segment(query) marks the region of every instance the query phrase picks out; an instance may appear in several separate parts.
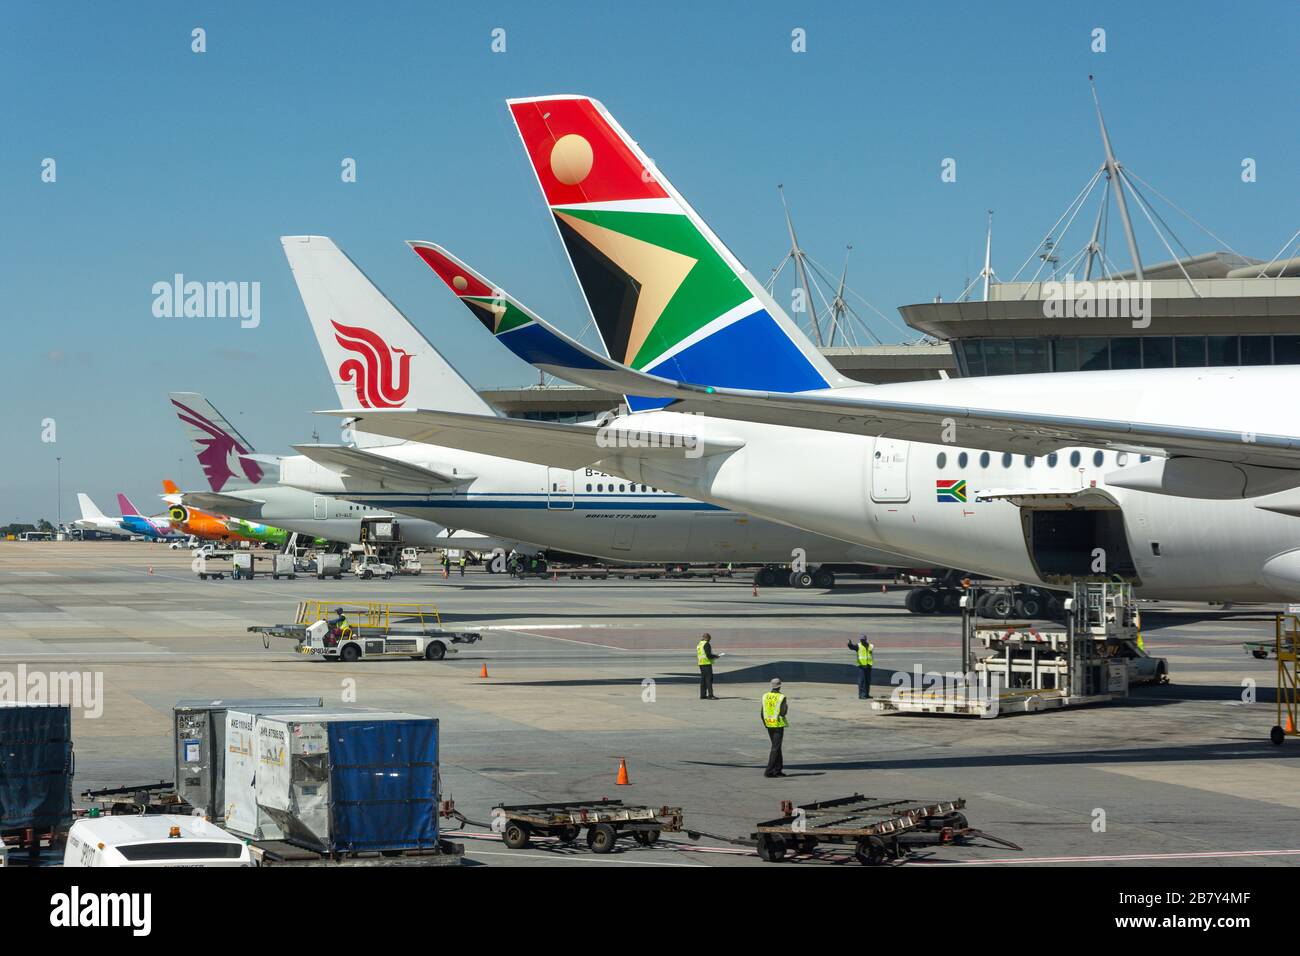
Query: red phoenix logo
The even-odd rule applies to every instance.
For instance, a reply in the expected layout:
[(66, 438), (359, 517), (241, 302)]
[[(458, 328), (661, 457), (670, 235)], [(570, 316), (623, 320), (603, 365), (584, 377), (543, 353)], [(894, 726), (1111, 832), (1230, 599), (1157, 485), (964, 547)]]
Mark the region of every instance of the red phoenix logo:
[[(412, 356), (400, 349), (392, 348), (375, 333), (367, 329), (342, 325), (332, 321), (336, 334), (336, 340), (344, 349), (357, 354), (360, 358), (347, 358), (338, 368), (341, 381), (353, 383), (359, 403), (365, 408), (397, 408), (403, 404), (409, 391), (409, 367)], [(400, 357), (395, 371), (393, 357), (394, 353)]]

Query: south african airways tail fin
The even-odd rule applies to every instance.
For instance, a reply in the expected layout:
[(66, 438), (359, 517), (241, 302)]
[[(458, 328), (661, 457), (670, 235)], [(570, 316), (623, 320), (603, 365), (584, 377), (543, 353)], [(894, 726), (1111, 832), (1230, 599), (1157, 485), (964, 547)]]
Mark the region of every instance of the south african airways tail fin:
[[(563, 96), (508, 100), (507, 104), (608, 354), (619, 365), (660, 378), (697, 385), (774, 392), (800, 392), (855, 384), (837, 372), (599, 102), (585, 96)], [(632, 409), (661, 406), (664, 402), (640, 400)]]

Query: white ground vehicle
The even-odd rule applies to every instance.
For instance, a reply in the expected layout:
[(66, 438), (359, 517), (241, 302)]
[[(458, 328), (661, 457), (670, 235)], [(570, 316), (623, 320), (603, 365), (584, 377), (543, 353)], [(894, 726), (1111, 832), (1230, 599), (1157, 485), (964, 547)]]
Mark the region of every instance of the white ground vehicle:
[(248, 848), (242, 840), (200, 817), (169, 814), (88, 816), (77, 820), (70, 829), (65, 850), (64, 867), (153, 867), (182, 866), (245, 867), (253, 865)]
[(419, 559), (419, 552), (417, 548), (411, 547), (402, 549), (398, 573), (403, 574), (420, 575), (424, 567)]
[(1138, 647), (1134, 640), (1124, 640), (1108, 646), (1105, 655), (1113, 660), (1123, 660), (1127, 665), (1129, 686), (1168, 683), (1168, 666), (1165, 658), (1152, 657), (1143, 649)]
[(366, 555), (353, 565), (353, 572), (358, 577), (365, 580), (380, 576), (386, 580), (392, 578), (396, 572), (396, 568), (392, 565), (384, 562), (374, 555)]
[[(455, 651), (449, 648), (454, 644), (472, 644), (482, 639), (478, 632), (443, 631), (436, 606), (428, 604), (374, 602), (366, 604), (313, 600), (300, 602), (292, 624), (259, 625), (248, 627), (249, 632), (264, 635), (264, 640), (274, 637), (294, 639), (298, 653), (318, 656), (326, 660), (342, 660), (350, 663), (365, 658), (406, 658), (438, 660)], [(343, 610), (346, 627), (340, 624), (338, 610)]]

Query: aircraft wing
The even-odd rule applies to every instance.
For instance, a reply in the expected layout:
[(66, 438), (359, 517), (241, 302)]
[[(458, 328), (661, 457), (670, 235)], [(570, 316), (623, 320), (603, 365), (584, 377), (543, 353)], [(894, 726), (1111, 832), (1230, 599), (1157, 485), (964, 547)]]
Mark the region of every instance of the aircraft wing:
[(515, 354), (541, 370), (578, 384), (627, 394), (670, 399), (665, 409), (726, 419), (893, 438), (1039, 456), (1069, 446), (1109, 449), (1166, 457), (1188, 456), (1275, 468), (1300, 469), (1300, 434), (1269, 434), (1192, 425), (1097, 418), (1045, 411), (899, 400), (844, 394), (842, 389), (787, 393), (716, 387), (678, 381), (630, 369), (579, 344), (531, 313), (528, 322), (496, 337)]
[(339, 445), (302, 444), (293, 446), (295, 450), (320, 465), (349, 477), (372, 483), (386, 490), (421, 492), (443, 490), (472, 481), (474, 476), (447, 474), (357, 448)]
[(704, 457), (728, 453), (743, 447), (743, 442), (732, 439), (703, 439), (693, 435), (631, 430), (608, 432), (596, 427), (483, 416), (463, 413), (418, 409), (349, 409), (322, 411), (317, 414), (356, 419), (359, 428), (368, 433), (455, 448), (562, 468), (575, 469), (588, 467), (604, 459), (616, 457)]

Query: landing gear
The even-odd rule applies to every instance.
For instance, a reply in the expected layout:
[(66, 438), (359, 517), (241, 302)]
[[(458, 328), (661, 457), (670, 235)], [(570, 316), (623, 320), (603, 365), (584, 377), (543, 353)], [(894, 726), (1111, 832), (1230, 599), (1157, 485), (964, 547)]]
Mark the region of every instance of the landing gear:
[(913, 613), (922, 614), (934, 614), (940, 609), (942, 602), (939, 591), (934, 588), (921, 588), (910, 591), (905, 599), (905, 607)]

